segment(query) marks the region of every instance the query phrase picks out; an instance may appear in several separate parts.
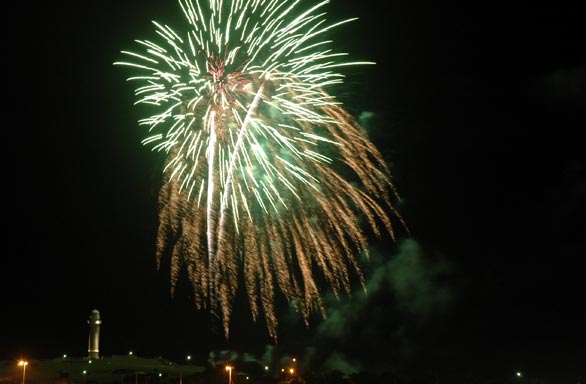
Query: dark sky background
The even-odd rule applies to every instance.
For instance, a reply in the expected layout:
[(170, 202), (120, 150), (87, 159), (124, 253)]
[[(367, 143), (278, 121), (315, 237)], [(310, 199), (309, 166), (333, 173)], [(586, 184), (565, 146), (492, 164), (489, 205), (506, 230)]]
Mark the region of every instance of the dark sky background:
[(261, 358), (269, 354), (297, 356), (304, 363), (345, 371), (401, 369), (442, 375), (465, 374), (489, 377), (510, 377), (518, 369), (530, 377), (570, 383), (586, 376), (586, 308), (583, 259), (586, 254), (585, 56), (583, 22), (579, 11), (564, 1), (544, 5), (468, 2), (334, 0), (329, 12), (332, 20), (357, 16), (361, 19), (337, 29), (334, 46), (360, 60), (372, 60), (378, 64), (350, 71), (345, 85), (339, 88), (339, 97), (355, 116), (372, 116), (364, 122), (373, 141), (389, 161), (402, 201), (400, 208), (413, 236), (372, 241), (372, 259), (365, 266), (369, 296), (357, 290), (351, 299), (333, 300), (326, 295), (330, 317), (325, 320), (316, 317), (306, 329), (300, 318), (283, 307), (280, 317), (279, 342), (275, 348), (262, 321), (252, 323), (245, 297), (238, 297), (230, 339), (226, 340), (207, 312), (194, 309), (187, 284), (180, 284), (175, 297), (170, 298), (168, 270), (155, 270), (156, 196), (159, 156), (140, 144), (144, 133), (136, 122), (141, 116), (134, 106), (133, 85), (125, 82), (128, 72), (111, 64), (122, 57), (119, 52), (134, 48), (133, 39), (153, 37), (152, 19), (181, 27), (181, 12), (174, 0), (26, 2), (3, 13), (15, 26), (4, 25), (4, 206), (0, 359), (50, 357), (65, 354), (84, 356), (87, 352), (87, 319), (92, 309), (99, 309), (103, 317), (101, 351), (105, 355), (133, 352), (181, 360), (189, 352), (197, 361), (218, 360), (222, 350)]

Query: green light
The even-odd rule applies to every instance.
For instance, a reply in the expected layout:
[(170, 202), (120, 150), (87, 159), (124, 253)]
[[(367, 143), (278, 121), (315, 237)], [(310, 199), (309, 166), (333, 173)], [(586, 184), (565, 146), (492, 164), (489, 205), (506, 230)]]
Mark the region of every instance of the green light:
[[(195, 269), (191, 279), (197, 282), (196, 296), (209, 298), (210, 306), (219, 310), (227, 339), (231, 301), (210, 292), (232, 292), (237, 284), (230, 271), (238, 270), (240, 259), (233, 255), (245, 255), (251, 273), (245, 273), (243, 285), (261, 288), (249, 290), (249, 302), (264, 313), (270, 336), (276, 339), (278, 321), (274, 310), (273, 291), (278, 290), (291, 301), (298, 295), (305, 298), (299, 309), (305, 319), (316, 309), (323, 308), (320, 290), (316, 288), (313, 264), (321, 271), (336, 293), (351, 290), (348, 270), (356, 271), (358, 281), (362, 278), (355, 255), (368, 252), (368, 239), (360, 222), (362, 217), (374, 234), (394, 235), (391, 217), (403, 221), (393, 206), (396, 195), (385, 159), (355, 120), (330, 91), (333, 85), (342, 83), (347, 74), (336, 70), (348, 66), (374, 64), (369, 61), (349, 61), (344, 58), (347, 54), (330, 47), (330, 30), (356, 19), (350, 18), (335, 22), (328, 21), (324, 7), (330, 0), (307, 1), (307, 8), (298, 0), (179, 0), (187, 30), (181, 31), (154, 21), (156, 36), (148, 40), (136, 40), (138, 52), (121, 51), (126, 60), (114, 62), (132, 71), (127, 80), (136, 84), (134, 103), (152, 108), (137, 124), (147, 129), (142, 143), (154, 151), (167, 154), (158, 202), (166, 207), (159, 212), (157, 259), (166, 251), (173, 251), (171, 270), (180, 271), (185, 260), (191, 265), (191, 253), (186, 251), (195, 247), (206, 249), (208, 262)], [(297, 260), (279, 265), (301, 271), (304, 284), (299, 286), (296, 279), (280, 278), (289, 272), (274, 267), (272, 260)], [(343, 164), (357, 180), (346, 180), (335, 164)], [(178, 273), (172, 273), (171, 286), (175, 285)], [(225, 266), (214, 272), (216, 265)]]
[(521, 378), (523, 376), (522, 373), (523, 372), (517, 371), (516, 374), (517, 377)]
[(63, 354), (63, 358), (67, 358), (67, 354)]
[(131, 351), (129, 351), (129, 355), (133, 355), (133, 352)]

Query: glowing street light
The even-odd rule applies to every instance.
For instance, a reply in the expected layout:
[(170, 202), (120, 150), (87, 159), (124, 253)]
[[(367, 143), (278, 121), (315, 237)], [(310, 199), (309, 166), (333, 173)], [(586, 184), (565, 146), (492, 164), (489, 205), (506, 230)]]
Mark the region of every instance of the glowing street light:
[(518, 371), (517, 370), (516, 375), (518, 378), (522, 378), (523, 376), (522, 372)]
[(25, 382), (25, 377), (26, 367), (28, 364), (28, 362), (23, 360), (19, 360), (18, 365), (23, 367), (22, 380), (22, 384), (26, 383)]
[(229, 380), (228, 384), (232, 384), (231, 375), (231, 374), (233, 367), (231, 366), (226, 366), (225, 368), (229, 373)]

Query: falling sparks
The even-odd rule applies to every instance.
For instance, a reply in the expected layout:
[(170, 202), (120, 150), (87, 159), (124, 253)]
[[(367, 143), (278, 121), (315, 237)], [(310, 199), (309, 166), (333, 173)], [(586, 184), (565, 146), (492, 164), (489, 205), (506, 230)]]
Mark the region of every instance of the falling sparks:
[[(342, 82), (343, 75), (334, 71), (337, 67), (373, 63), (336, 61), (345, 54), (333, 52), (324, 36), (327, 31), (350, 20), (327, 25), (322, 7), (329, 1), (322, 1), (307, 9), (299, 9), (299, 0), (209, 0), (179, 0), (180, 7), (189, 24), (187, 33), (181, 34), (155, 21), (156, 40), (137, 40), (141, 53), (122, 51), (129, 59), (114, 64), (132, 67), (138, 74), (128, 79), (139, 84), (135, 91), (136, 103), (153, 106), (154, 114), (138, 121), (150, 132), (142, 143), (165, 153), (164, 183), (159, 192), (159, 224), (157, 242), (157, 261), (170, 254), (172, 288), (176, 284), (180, 270), (186, 269), (194, 289), (197, 308), (207, 308), (222, 318), (224, 333), (228, 336), (233, 301), (242, 276), (254, 321), (263, 312), (270, 336), (277, 337), (276, 297), (280, 293), (301, 312), (306, 323), (313, 311), (326, 315), (319, 282), (323, 278), (336, 295), (350, 292), (352, 275), (365, 282), (356, 258), (359, 253), (368, 254), (366, 226), (377, 236), (384, 230), (394, 238), (393, 217), (404, 223), (391, 202), (396, 196), (387, 164), (357, 122), (326, 89)], [(351, 170), (352, 177), (341, 176), (340, 167)]]

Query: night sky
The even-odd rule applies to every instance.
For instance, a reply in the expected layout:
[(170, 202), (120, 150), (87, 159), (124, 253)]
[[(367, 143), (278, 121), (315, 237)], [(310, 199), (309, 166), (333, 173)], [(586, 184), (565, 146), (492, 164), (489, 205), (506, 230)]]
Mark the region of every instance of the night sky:
[(103, 1), (25, 2), (3, 14), (16, 25), (4, 29), (4, 184), (3, 257), (1, 281), (0, 360), (87, 354), (87, 319), (92, 309), (100, 310), (103, 320), (100, 352), (105, 355), (135, 352), (181, 360), (187, 353), (203, 363), (227, 351), (259, 357), (271, 351), (298, 357), (303, 362), (349, 373), (364, 370), (406, 369), (444, 376), (455, 374), (504, 378), (521, 369), (527, 377), (571, 383), (586, 379), (586, 294), (583, 259), (586, 254), (586, 49), (580, 12), (562, 0), (550, 5), (494, 3), (489, 4), (419, 1), (331, 0), (330, 21), (356, 16), (360, 19), (337, 29), (334, 46), (354, 59), (374, 61), (378, 64), (345, 71), (348, 78), (337, 94), (354, 116), (361, 116), (371, 138), (389, 162), (401, 199), (399, 208), (411, 231), (411, 238), (401, 231), (396, 243), (387, 238), (372, 239), (372, 258), (364, 267), (370, 294), (357, 289), (352, 298), (326, 299), (330, 315), (325, 321), (316, 316), (306, 329), (299, 315), (281, 307), (278, 345), (274, 347), (262, 320), (253, 324), (244, 295), (237, 298), (230, 340), (225, 340), (218, 322), (192, 305), (189, 285), (181, 278), (175, 297), (170, 298), (168, 269), (155, 270), (156, 202), (161, 156), (140, 144), (145, 132), (135, 122), (142, 117), (134, 105), (133, 85), (125, 81), (129, 71), (111, 64), (122, 58), (120, 51), (134, 49), (133, 39), (153, 37), (151, 19), (182, 27), (182, 15), (175, 1)]

